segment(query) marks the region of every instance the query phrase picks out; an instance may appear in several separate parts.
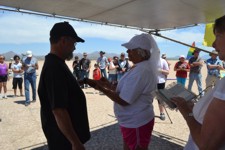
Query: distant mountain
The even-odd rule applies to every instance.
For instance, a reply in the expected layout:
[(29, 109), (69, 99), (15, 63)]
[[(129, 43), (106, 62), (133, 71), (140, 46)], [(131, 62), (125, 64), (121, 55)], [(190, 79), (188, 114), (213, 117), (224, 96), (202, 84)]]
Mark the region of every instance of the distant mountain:
[[(206, 60), (210, 58), (211, 57), (207, 54), (200, 57), (204, 60)], [(175, 56), (173, 57), (169, 57), (168, 60), (179, 60), (179, 56)]]
[[(25, 54), (19, 54), (12, 51), (8, 51), (10, 52), (2, 53), (2, 54), (5, 58), (6, 61), (10, 61), (12, 57), (12, 60), (14, 56), (17, 55), (21, 58), (23, 58), (23, 57), (27, 55)], [(44, 60), (44, 56), (38, 56), (34, 55), (34, 57), (35, 57), (39, 60)]]
[[(100, 56), (98, 51), (94, 51), (96, 52), (88, 53), (87, 52), (87, 57), (91, 60), (97, 60)], [(105, 53), (106, 58), (107, 57), (111, 57), (112, 58), (114, 56), (119, 56), (119, 54), (115, 53)], [(80, 59), (83, 58), (83, 54), (81, 53), (74, 53), (74, 56), (78, 56)]]
[[(8, 51), (10, 52), (2, 53), (3, 57), (4, 55), (6, 59), (6, 61), (11, 61), (9, 60), (15, 56), (13, 55), (19, 55), (21, 58), (25, 56), (25, 54), (18, 54), (12, 51)], [(89, 53), (87, 52), (88, 57), (87, 55), (87, 57), (91, 60), (95, 60), (100, 56), (98, 51), (94, 51), (96, 52)], [(121, 54), (113, 53), (106, 53), (105, 55), (106, 57), (110, 57), (112, 58), (114, 56), (118, 56)], [(39, 60), (44, 60), (45, 58), (45, 56), (41, 55), (35, 55), (33, 56)], [(72, 55), (77, 56), (81, 59), (82, 57), (83, 59), (83, 53), (75, 53)]]
[(2, 54), (5, 58), (6, 61), (10, 61), (10, 59), (14, 57), (16, 55), (22, 56), (12, 51), (8, 51), (10, 52), (2, 53)]
[[(9, 60), (15, 56), (13, 55), (19, 55), (21, 58), (25, 56), (25, 54), (19, 54), (12, 51), (8, 51), (10, 52), (2, 53), (3, 57), (4, 55), (6, 59), (6, 61), (11, 61)], [(94, 51), (96, 52), (89, 53), (87, 52), (88, 57), (87, 55), (87, 57), (91, 60), (97, 60), (99, 57), (100, 56), (98, 51)], [(119, 58), (120, 54), (114, 53), (106, 53), (105, 56), (108, 57), (118, 56)], [(45, 56), (41, 55), (34, 55), (34, 57), (35, 57), (39, 60), (44, 60), (45, 58)], [(75, 53), (72, 55), (77, 56), (81, 59), (82, 57), (83, 59), (83, 53)], [(169, 60), (179, 60), (179, 56), (175, 56), (173, 57), (166, 58)], [(210, 57), (208, 54), (206, 55), (201, 56), (202, 59), (206, 60), (210, 58)]]

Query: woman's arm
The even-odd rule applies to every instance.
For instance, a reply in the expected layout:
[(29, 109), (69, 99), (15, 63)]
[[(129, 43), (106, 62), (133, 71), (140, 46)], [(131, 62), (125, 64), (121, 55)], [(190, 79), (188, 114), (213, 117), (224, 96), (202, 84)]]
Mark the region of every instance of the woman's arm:
[(215, 150), (220, 148), (223, 143), (224, 145), (225, 141), (225, 118), (224, 120), (225, 112), (225, 101), (215, 98), (214, 98), (211, 103), (210, 103), (205, 115), (202, 126), (201, 131), (201, 140), (199, 144), (199, 146), (200, 150)]
[(118, 94), (116, 93), (115, 88), (111, 86), (111, 84), (106, 81), (101, 81), (105, 79), (104, 78), (100, 80), (94, 80), (88, 79), (87, 78), (85, 82), (92, 87), (102, 92), (107, 96), (113, 101), (123, 106), (126, 106), (130, 104), (128, 103), (124, 100), (120, 98)]
[(225, 118), (224, 120), (225, 112), (225, 101), (220, 100), (216, 98), (213, 99), (208, 108), (204, 117), (204, 120), (202, 125), (196, 121), (194, 117), (189, 115), (192, 111), (191, 107), (189, 107), (186, 101), (182, 98), (177, 98), (177, 97), (172, 99), (172, 100), (177, 106), (186, 121), (188, 126), (190, 130), (190, 132), (196, 144), (199, 148), (201, 150), (215, 150), (220, 148), (221, 146), (225, 141)]

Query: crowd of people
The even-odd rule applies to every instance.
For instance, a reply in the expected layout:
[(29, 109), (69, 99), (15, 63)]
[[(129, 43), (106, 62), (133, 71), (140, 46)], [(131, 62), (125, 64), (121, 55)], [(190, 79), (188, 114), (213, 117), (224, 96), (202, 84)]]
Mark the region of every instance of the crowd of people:
[[(90, 87), (103, 93), (114, 102), (114, 112), (119, 124), (121, 135), (123, 139), (124, 150), (147, 150), (151, 140), (151, 136), (154, 126), (154, 117), (153, 102), (154, 98), (153, 91), (165, 88), (166, 82), (172, 66), (168, 61), (164, 53), (160, 58), (160, 51), (153, 37), (149, 34), (134, 35), (128, 42), (121, 45), (127, 49), (129, 61), (126, 57), (125, 53), (121, 53), (120, 57), (107, 58), (104, 51), (99, 52), (99, 57), (94, 65), (93, 74), (93, 79), (89, 78), (92, 64), (86, 53), (83, 53), (83, 57), (80, 61), (78, 56), (74, 56), (73, 69), (73, 74), (64, 61), (69, 60), (73, 58), (73, 52), (77, 43), (85, 41), (77, 35), (72, 26), (67, 22), (55, 23), (50, 32), (50, 53), (46, 55), (44, 64), (41, 73), (38, 87), (38, 91), (41, 107), (41, 118), (42, 128), (47, 140), (49, 149), (82, 150), (86, 148), (82, 145), (90, 139), (90, 132), (85, 94), (81, 88)], [(190, 136), (184, 150), (212, 150), (225, 148), (225, 120), (223, 119), (225, 115), (225, 78), (220, 78), (220, 70), (224, 69), (223, 61), (225, 60), (225, 15), (215, 21), (214, 32), (216, 39), (213, 44), (215, 50), (210, 53), (211, 58), (205, 61), (199, 56), (200, 50), (196, 48), (193, 53), (193, 57), (187, 62), (184, 55), (181, 55), (173, 68), (176, 73), (176, 79), (178, 84), (185, 86), (189, 71), (189, 77), (188, 90), (191, 90), (194, 81), (196, 81), (200, 98), (196, 105), (180, 97), (173, 97), (172, 101), (183, 116), (190, 130)], [(14, 72), (13, 81), (14, 96), (18, 95), (16, 89), (18, 84), (20, 92), (20, 96), (23, 96), (22, 85), (23, 80), (22, 75), (24, 76), (25, 94), (26, 99), (25, 104), (27, 107), (31, 102), (29, 94), (29, 84), (31, 84), (33, 94), (32, 101), (36, 102), (36, 71), (38, 68), (38, 62), (36, 58), (32, 57), (32, 51), (27, 51), (27, 56), (20, 61), (20, 56), (14, 56), (14, 62), (10, 68)], [(7, 98), (7, 90), (6, 83), (8, 79), (8, 66), (4, 61), (4, 56), (0, 55), (0, 90), (2, 98)], [(206, 90), (202, 88), (202, 78), (201, 69), (205, 62), (207, 66)], [(158, 100), (161, 120), (165, 120), (164, 108), (162, 103)]]
[[(9, 66), (5, 61), (5, 57), (2, 55), (0, 55), (0, 99), (6, 99), (8, 98), (7, 89), (7, 83), (9, 80), (9, 70), (11, 69), (13, 77), (12, 84), (12, 88), (14, 91), (14, 95), (10, 96), (13, 97), (17, 97), (19, 96), (24, 97), (23, 92), (23, 83), (24, 81), (25, 101), (25, 106), (27, 106), (31, 103), (30, 97), (30, 93), (29, 89), (30, 89), (29, 85), (31, 85), (32, 91), (32, 102), (36, 102), (36, 71), (38, 68), (38, 62), (36, 58), (32, 57), (32, 52), (27, 50), (26, 54), (26, 58), (25, 56), (21, 61), (21, 58), (17, 55), (16, 54), (13, 58), (14, 62), (9, 64)], [(20, 94), (18, 96), (17, 91), (17, 86), (19, 89)], [(2, 93), (2, 89), (3, 87), (3, 91)]]
[[(94, 63), (93, 75), (93, 79), (99, 80), (102, 76), (103, 77), (109, 80), (110, 83), (116, 84), (126, 72), (128, 72), (132, 65), (133, 64), (129, 61), (128, 57), (125, 56), (125, 53), (121, 53), (120, 58), (117, 56), (115, 56), (112, 58), (104, 56), (105, 52), (101, 51), (100, 50), (99, 55), (100, 55), (95, 64)], [(83, 57), (80, 61), (78, 56), (75, 56), (74, 59), (72, 66), (73, 70), (73, 74), (76, 78), (78, 80), (82, 80), (85, 78), (90, 78), (89, 76), (92, 64), (91, 63), (90, 59), (87, 58), (87, 53), (85, 52), (83, 53)], [(81, 85), (81, 88), (86, 88), (89, 86), (85, 84), (86, 85)], [(100, 72), (100, 73), (97, 72), (101, 71)]]

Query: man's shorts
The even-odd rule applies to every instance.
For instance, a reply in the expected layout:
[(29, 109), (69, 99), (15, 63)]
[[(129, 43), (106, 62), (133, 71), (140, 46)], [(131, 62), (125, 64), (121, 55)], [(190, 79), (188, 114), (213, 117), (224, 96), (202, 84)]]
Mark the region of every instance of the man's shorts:
[(17, 89), (17, 84), (20, 90), (21, 89), (22, 89), (23, 78), (13, 78), (13, 89)]
[[(157, 85), (157, 89), (164, 89), (165, 87), (165, 83), (158, 83)], [(161, 101), (157, 99), (157, 100), (159, 104), (164, 103), (162, 102)]]
[(8, 76), (6, 75), (0, 75), (0, 82), (7, 82)]
[(123, 137), (124, 143), (128, 146), (130, 150), (134, 150), (138, 147), (143, 148), (147, 148), (150, 142), (153, 129), (154, 123), (154, 119), (153, 119), (146, 124), (140, 127), (136, 128), (128, 128), (120, 126), (120, 129)]

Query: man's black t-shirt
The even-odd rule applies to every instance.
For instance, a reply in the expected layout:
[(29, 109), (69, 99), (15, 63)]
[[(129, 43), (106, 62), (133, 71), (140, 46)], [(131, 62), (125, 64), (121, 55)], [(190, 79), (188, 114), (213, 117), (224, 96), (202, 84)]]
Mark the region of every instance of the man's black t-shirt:
[[(75, 60), (74, 62), (73, 60), (73, 64), (74, 68), (72, 69), (75, 71), (79, 71), (80, 69), (80, 67), (79, 60)], [(75, 65), (76, 66), (74, 66), (74, 65)]]
[(88, 70), (91, 62), (89, 59), (82, 58), (79, 63), (81, 68), (81, 70)]
[(59, 129), (52, 111), (55, 108), (63, 108), (67, 109), (71, 119), (73, 127), (79, 138), (82, 143), (85, 143), (90, 137), (90, 133), (87, 113), (86, 100), (85, 96), (78, 83), (72, 74), (65, 62), (55, 55), (53, 54), (48, 54), (45, 59), (45, 61), (40, 78), (38, 90), (41, 106), (41, 115), (42, 127), (46, 137), (48, 140), (51, 139), (55, 141), (56, 136), (60, 135), (64, 136)]

